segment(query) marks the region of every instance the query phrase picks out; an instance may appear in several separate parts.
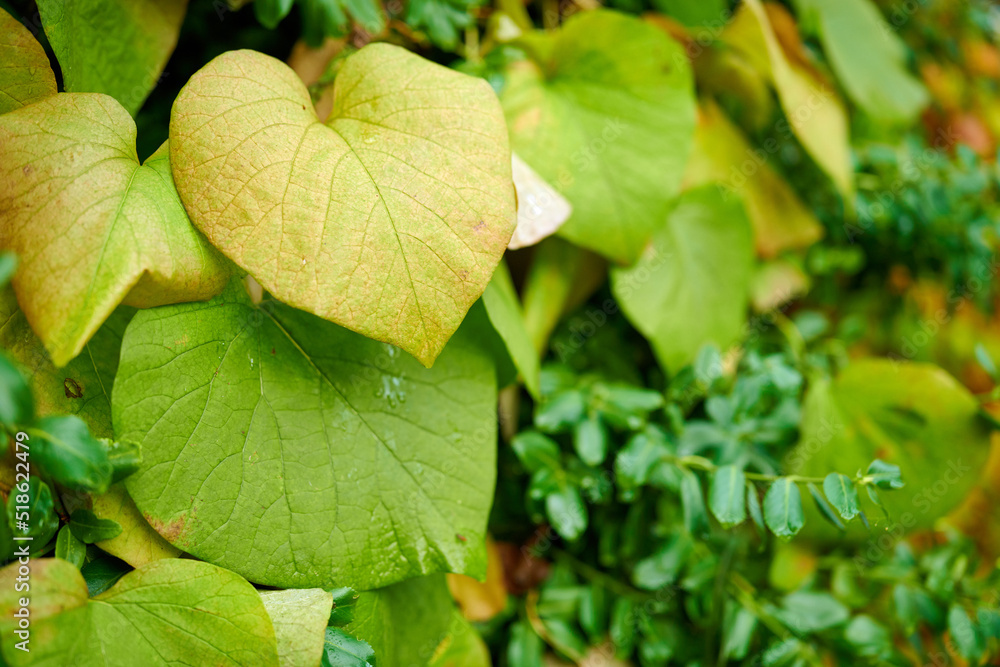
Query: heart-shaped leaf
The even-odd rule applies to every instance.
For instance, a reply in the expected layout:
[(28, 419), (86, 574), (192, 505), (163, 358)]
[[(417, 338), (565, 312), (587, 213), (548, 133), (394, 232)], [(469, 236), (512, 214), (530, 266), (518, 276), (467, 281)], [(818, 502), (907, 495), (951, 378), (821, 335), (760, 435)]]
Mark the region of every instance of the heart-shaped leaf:
[(11, 667), (72, 664), (79, 667), (125, 667), (168, 664), (184, 665), (209, 664), (222, 666), (253, 665), (275, 667), (279, 664), (273, 627), (258, 592), (239, 576), (210, 564), (186, 559), (163, 559), (127, 574), (112, 588), (89, 601), (86, 580), (72, 564), (59, 559), (43, 559), (32, 562), (30, 653), (15, 648), (20, 638), (13, 634), (17, 624), (14, 614), (24, 593), (14, 590), (19, 567), (16, 562), (0, 571), (0, 637), (4, 658)]
[(59, 61), (66, 91), (103, 93), (113, 96), (133, 115), (139, 110), (149, 93), (155, 86), (176, 44), (187, 6), (186, 0), (40, 0), (37, 4), (44, 31)]
[(288, 588), (345, 585), (365, 590), (427, 572), (448, 571), (485, 575), (484, 533), (494, 485), (496, 444), (495, 381), (491, 359), (463, 329), (430, 370), (393, 347), (373, 341), (309, 314), (269, 300), (256, 309), (238, 282), (209, 304), (188, 304), (139, 312), (126, 331), (113, 397), (114, 429), (121, 438), (142, 443), (143, 467), (125, 481), (135, 502), (161, 534), (185, 551), (240, 573), (254, 582)]
[(518, 155), (572, 204), (572, 213), (558, 233), (573, 242), (622, 263), (632, 263), (661, 221), (672, 198), (677, 194), (692, 141), (695, 119), (691, 69), (681, 47), (662, 31), (638, 19), (609, 11), (590, 11), (571, 17), (557, 33), (530, 35), (526, 43), (534, 60), (517, 62), (509, 68), (501, 100), (510, 126), (511, 144)]
[(251, 51), (229, 52), (215, 59), (191, 78), (176, 100), (171, 117), (171, 153), (178, 190), (193, 220), (212, 242), (278, 299), (375, 339), (395, 344), (430, 366), (489, 281), (512, 234), (516, 219), (507, 133), (498, 102), (487, 83), (431, 63), (392, 45), (372, 44), (346, 59), (337, 74), (333, 109), (325, 124), (318, 121), (307, 89), (291, 69), (273, 58)]
[(0, 69), (0, 114), (16, 109), (57, 93), (55, 77), (45, 51), (24, 25), (4, 10), (0, 8), (0, 62), (5, 63)]
[(715, 186), (707, 185), (684, 193), (638, 262), (632, 267), (612, 270), (612, 290), (627, 317), (650, 341), (662, 366), (672, 373), (693, 360), (704, 343), (709, 341), (723, 348), (737, 342), (744, 329), (753, 259), (752, 230), (739, 199), (726, 199)]
[(45, 345), (56, 367), (67, 365), (120, 303), (145, 306), (208, 298), (223, 288), (228, 273), (223, 260), (190, 224), (172, 182), (166, 143), (140, 167), (135, 150), (135, 124), (122, 107), (109, 96), (94, 94), (58, 94), (0, 116), (0, 246), (17, 252), (20, 261), (13, 283), (21, 309)]

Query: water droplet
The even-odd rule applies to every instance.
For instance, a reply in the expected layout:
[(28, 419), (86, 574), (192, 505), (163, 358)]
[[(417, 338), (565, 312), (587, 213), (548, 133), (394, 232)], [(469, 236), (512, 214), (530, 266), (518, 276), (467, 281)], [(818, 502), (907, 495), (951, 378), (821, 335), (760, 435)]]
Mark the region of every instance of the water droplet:
[(376, 392), (377, 397), (386, 399), (390, 406), (394, 408), (400, 403), (405, 402), (405, 394), (402, 389), (402, 377), (394, 376), (382, 375), (381, 387)]

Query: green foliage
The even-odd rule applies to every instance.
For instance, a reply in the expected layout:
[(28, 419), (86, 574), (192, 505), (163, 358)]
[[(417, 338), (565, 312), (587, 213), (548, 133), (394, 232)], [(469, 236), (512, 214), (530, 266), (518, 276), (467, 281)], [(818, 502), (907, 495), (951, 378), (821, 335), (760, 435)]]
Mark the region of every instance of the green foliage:
[[(995, 270), (997, 249), (996, 90), (1000, 52), (986, 5), (942, 2), (913, 12), (864, 0), (721, 1), (613, 0), (608, 7), (543, 0), (275, 0), (200, 2), (9, 0), (0, 14), (0, 419), (0, 500), (0, 664), (534, 667), (559, 663), (652, 666), (991, 664), (1000, 658), (997, 475), (989, 455), (999, 398)], [(30, 595), (31, 651), (22, 650), (21, 610)]]

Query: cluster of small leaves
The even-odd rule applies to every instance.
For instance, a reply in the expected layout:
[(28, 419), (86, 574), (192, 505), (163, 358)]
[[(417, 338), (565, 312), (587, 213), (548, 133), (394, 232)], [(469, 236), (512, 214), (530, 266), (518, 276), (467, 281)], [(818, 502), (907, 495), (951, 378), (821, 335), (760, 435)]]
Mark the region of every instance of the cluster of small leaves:
[[(780, 475), (774, 455), (784, 453), (797, 434), (802, 377), (783, 353), (746, 355), (735, 377), (725, 378), (718, 350), (706, 345), (695, 364), (676, 376), (665, 394), (653, 389), (603, 381), (596, 375), (578, 377), (565, 366), (547, 366), (542, 373), (543, 398), (534, 414), (534, 429), (521, 432), (512, 440), (512, 448), (531, 477), (527, 492), (530, 512), (538, 521), (544, 517), (561, 537), (573, 542), (588, 528), (588, 504), (607, 505), (617, 492), (618, 501), (631, 503), (642, 488), (663, 489), (675, 494), (682, 504), (685, 529), (693, 535), (703, 535), (709, 528), (708, 511), (727, 529), (743, 523), (749, 516), (761, 531), (767, 527), (780, 538), (791, 538), (801, 530), (805, 522), (800, 485), (806, 489), (823, 517), (840, 529), (853, 518), (868, 521), (859, 504), (858, 487), (863, 485), (875, 506), (883, 507), (877, 489), (903, 488), (899, 467), (877, 459), (853, 478), (836, 471), (819, 478)], [(610, 466), (605, 466), (611, 441), (622, 441)], [(699, 416), (685, 417), (697, 407)]]
[[(644, 666), (706, 659), (765, 665), (822, 665), (822, 655), (881, 664), (909, 664), (897, 645), (902, 637), (916, 654), (931, 655), (942, 640), (953, 654), (985, 657), (993, 647), (997, 573), (983, 578), (975, 566), (971, 542), (955, 537), (917, 557), (903, 541), (886, 550), (880, 530), (870, 531), (868, 544), (880, 545), (874, 560), (849, 545), (818, 561), (809, 579), (791, 591), (766, 569), (779, 551), (795, 546), (765, 539), (766, 530), (783, 539), (793, 536), (804, 526), (803, 495), (809, 493), (820, 515), (839, 528), (852, 521), (868, 523), (859, 488), (877, 509), (882, 507), (880, 494), (904, 488), (899, 468), (878, 459), (852, 477), (837, 470), (820, 479), (781, 475), (779, 461), (795, 441), (804, 379), (788, 351), (762, 345), (747, 352), (734, 369), (713, 350), (707, 348), (663, 390), (576, 373), (563, 363), (542, 368), (542, 400), (534, 411), (532, 425), (512, 440), (513, 453), (530, 477), (523, 484), (528, 514), (535, 522), (550, 525), (521, 548), (529, 560), (553, 562), (551, 572), (537, 592), (529, 592), (521, 606), (509, 608), (487, 627), (507, 665), (539, 665), (547, 649), (578, 663), (597, 657), (633, 660)], [(503, 530), (506, 522), (494, 515), (494, 529)], [(736, 529), (749, 521), (756, 529)]]
[(1000, 238), (1000, 176), (994, 163), (982, 160), (968, 147), (960, 145), (953, 156), (911, 134), (898, 146), (873, 143), (858, 149), (859, 169), (858, 220), (844, 226), (848, 242), (859, 243), (872, 268), (905, 265), (915, 276), (940, 278), (946, 285), (967, 293), (980, 305), (989, 306), (994, 292), (976, 286), (995, 271), (993, 256)]
[(407, 0), (405, 11), (400, 12), (398, 8), (402, 3), (389, 3), (385, 6), (376, 0), (258, 0), (253, 3), (254, 12), (261, 25), (273, 30), (292, 10), (297, 3), (301, 15), (302, 35), (306, 42), (317, 48), (325, 38), (343, 37), (356, 25), (371, 34), (378, 34), (385, 29), (387, 16), (402, 13), (402, 20), (412, 29), (426, 34), (432, 43), (448, 51), (455, 51), (463, 30), (474, 23), (473, 11), (481, 4), (480, 0)]

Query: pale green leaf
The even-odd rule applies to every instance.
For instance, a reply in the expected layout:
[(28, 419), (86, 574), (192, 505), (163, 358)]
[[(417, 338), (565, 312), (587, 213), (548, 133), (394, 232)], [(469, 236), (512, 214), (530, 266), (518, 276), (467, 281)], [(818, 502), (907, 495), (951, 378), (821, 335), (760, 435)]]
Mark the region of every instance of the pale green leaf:
[(484, 527), (493, 496), (496, 451), (495, 382), (490, 358), (462, 329), (430, 371), (393, 346), (373, 341), (311, 315), (270, 300), (254, 308), (238, 280), (212, 302), (146, 310), (137, 314), (126, 332), (113, 397), (114, 427), (120, 438), (141, 443), (144, 457), (141, 469), (125, 481), (130, 493), (151, 524), (169, 541), (196, 556), (239, 572), (254, 582), (281, 587), (327, 587), (345, 581), (362, 590), (435, 570), (485, 574)]
[(725, 527), (731, 527), (743, 522), (746, 517), (746, 509), (745, 502), (746, 486), (745, 475), (742, 469), (736, 466), (724, 466), (716, 470), (711, 479), (709, 505), (714, 516)]
[(767, 525), (776, 536), (785, 539), (790, 538), (799, 532), (804, 524), (804, 517), (800, 491), (795, 482), (784, 476), (772, 483), (765, 495), (763, 506), (765, 520)]
[(166, 143), (140, 167), (135, 153), (135, 124), (122, 107), (109, 96), (93, 94), (59, 94), (0, 116), (0, 246), (16, 251), (21, 262), (12, 282), (22, 311), (45, 345), (56, 366), (64, 366), (75, 357), (120, 302), (143, 307), (211, 297), (223, 287), (228, 273), (220, 257), (191, 225), (171, 180)]
[(281, 590), (260, 591), (261, 598), (273, 624), (277, 643), (278, 656), (281, 667), (315, 667), (323, 653), (324, 637), (333, 602), (333, 597), (330, 592), (319, 589), (291, 589)]
[(573, 211), (558, 233), (573, 242), (624, 264), (633, 261), (662, 220), (670, 200), (677, 194), (693, 137), (695, 110), (691, 70), (681, 46), (662, 31), (638, 19), (610, 11), (600, 10), (577, 13), (555, 33), (530, 35), (526, 45), (534, 60), (516, 62), (507, 71), (507, 81), (501, 97), (510, 129), (512, 147), (521, 158), (570, 202)]
[(176, 44), (187, 6), (187, 0), (39, 0), (37, 4), (43, 28), (59, 62), (66, 92), (102, 93), (112, 96), (134, 116), (157, 83)]
[(506, 264), (501, 262), (483, 294), (482, 299), (490, 320), (506, 347), (514, 364), (520, 373), (530, 394), (537, 399), (540, 395), (539, 382), (540, 368), (539, 359), (526, 328), (523, 312)]
[(19, 593), (15, 591), (18, 563), (0, 570), (0, 637), (4, 658), (11, 667), (72, 664), (76, 667), (127, 667), (162, 664), (278, 667), (274, 629), (256, 589), (237, 575), (207, 563), (186, 559), (163, 559), (124, 575), (113, 588), (88, 601), (87, 583), (74, 565), (59, 559), (41, 559), (32, 563), (30, 653), (14, 648), (18, 638), (12, 634)]
[(516, 221), (509, 146), (501, 110), (489, 84), (429, 62), (398, 47), (381, 43), (368, 46), (345, 59), (337, 74), (333, 109), (325, 125), (317, 119), (308, 91), (294, 72), (278, 60), (250, 51), (230, 52), (216, 58), (191, 78), (174, 103), (171, 121), (171, 153), (177, 187), (195, 224), (225, 253), (278, 299), (376, 339), (398, 345), (429, 366), (486, 287), (511, 236)]
[(883, 18), (878, 7), (869, 0), (795, 0), (794, 4), (805, 21), (817, 26), (820, 40), (827, 57), (839, 81), (853, 101), (874, 118), (887, 122), (906, 123), (915, 119), (929, 102), (928, 93), (919, 80), (908, 72), (906, 66), (906, 47)]
[(684, 524), (687, 529), (691, 534), (700, 536), (708, 530), (708, 517), (705, 505), (701, 484), (697, 475), (689, 470), (685, 470), (682, 475), (679, 492), (682, 503)]
[[(978, 415), (978, 402), (968, 390), (936, 365), (879, 359), (855, 360), (832, 381), (822, 379), (812, 382), (804, 400), (800, 442), (785, 460), (787, 472), (807, 476), (826, 476), (833, 470), (848, 475), (867, 468), (876, 457), (899, 467), (904, 487), (886, 491), (878, 496), (893, 520), (907, 530), (930, 528), (936, 519), (952, 511), (975, 485), (986, 462), (990, 446), (988, 425)], [(843, 539), (818, 521), (810, 522), (809, 534), (828, 539)], [(848, 536), (867, 540), (868, 534), (860, 524), (848, 525)], [(897, 477), (893, 468), (885, 483), (892, 484)], [(839, 500), (828, 496), (840, 510)]]
[(702, 345), (709, 341), (724, 349), (737, 342), (743, 331), (748, 303), (748, 286), (752, 270), (753, 250), (750, 226), (739, 200), (734, 198), (727, 201), (714, 186), (705, 186), (684, 193), (635, 266), (612, 271), (612, 289), (626, 316), (650, 341), (662, 366), (672, 373), (694, 360)]
[(55, 77), (50, 65), (49, 59), (42, 47), (26, 27), (4, 10), (0, 8), (0, 62), (5, 63), (0, 70), (0, 115), (57, 93)]
[(947, 619), (949, 634), (959, 654), (973, 664), (977, 664), (986, 648), (982, 630), (975, 624), (961, 605), (954, 603), (949, 608)]
[(858, 494), (853, 481), (845, 475), (838, 473), (830, 473), (824, 478), (823, 489), (827, 499), (845, 520), (850, 520), (857, 516), (860, 510)]

